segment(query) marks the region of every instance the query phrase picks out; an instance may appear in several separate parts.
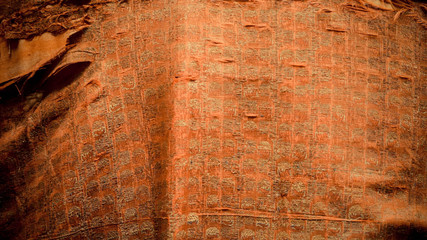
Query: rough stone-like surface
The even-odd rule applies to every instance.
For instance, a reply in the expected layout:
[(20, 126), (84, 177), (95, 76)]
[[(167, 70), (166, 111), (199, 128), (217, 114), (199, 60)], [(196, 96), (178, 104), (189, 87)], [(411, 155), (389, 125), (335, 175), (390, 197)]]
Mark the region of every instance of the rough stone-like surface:
[(427, 217), (426, 140), (426, 30), (409, 18), (403, 17), (393, 23), (391, 14), (381, 13), (374, 18), (342, 9), (339, 1), (252, 1), (165, 0), (129, 1), (103, 4), (100, 11), (91, 13), (92, 23), (78, 44), (90, 44), (97, 57), (89, 67), (65, 72), (32, 93), (2, 100), (0, 107), (0, 222), (2, 239), (315, 239), (414, 239), (426, 234)]

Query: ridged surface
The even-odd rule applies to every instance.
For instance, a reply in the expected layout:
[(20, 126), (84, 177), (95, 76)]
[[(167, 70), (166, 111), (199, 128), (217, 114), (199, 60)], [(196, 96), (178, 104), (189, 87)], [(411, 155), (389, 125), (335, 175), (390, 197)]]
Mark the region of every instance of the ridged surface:
[[(1, 223), (5, 228), (2, 238), (23, 239), (403, 239), (426, 234), (426, 164), (425, 160), (426, 82), (426, 31), (410, 18), (402, 17), (396, 22), (391, 22), (392, 14), (382, 13), (375, 18), (348, 12), (335, 1), (157, 1), (129, 1), (119, 4), (106, 4), (92, 16), (93, 22), (78, 44), (89, 44), (96, 55), (95, 61), (87, 68), (65, 72), (56, 83), (48, 82), (37, 93), (18, 97), (1, 103), (0, 161)], [(70, 77), (70, 85), (58, 87), (58, 81)]]

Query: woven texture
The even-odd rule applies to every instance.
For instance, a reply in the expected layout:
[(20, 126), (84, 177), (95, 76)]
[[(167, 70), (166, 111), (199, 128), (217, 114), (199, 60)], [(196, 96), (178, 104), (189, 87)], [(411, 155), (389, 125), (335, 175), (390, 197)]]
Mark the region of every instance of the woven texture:
[[(167, 0), (131, 1), (103, 4), (90, 16), (92, 22), (78, 44), (89, 44), (96, 59), (78, 75), (76, 71), (65, 72), (52, 83), (46, 82), (46, 89), (5, 101), (0, 105), (0, 161), (2, 201), (0, 223), (5, 226), (4, 238), (19, 239), (325, 239), (400, 239), (425, 234), (427, 222), (426, 171), (426, 30), (412, 18), (403, 15), (393, 22), (394, 13), (378, 11), (375, 17), (349, 11), (338, 1), (215, 1)], [(69, 78), (69, 85), (59, 87), (54, 85)]]

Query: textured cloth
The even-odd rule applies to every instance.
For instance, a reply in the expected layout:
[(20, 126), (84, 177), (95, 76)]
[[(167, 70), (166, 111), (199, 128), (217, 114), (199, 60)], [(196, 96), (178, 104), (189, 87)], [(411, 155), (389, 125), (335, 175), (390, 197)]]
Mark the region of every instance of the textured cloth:
[[(29, 239), (367, 239), (402, 239), (425, 234), (427, 197), (426, 192), (426, 30), (412, 19), (404, 16), (393, 22), (393, 14), (379, 11), (375, 16), (348, 11), (337, 1), (216, 1), (167, 0), (131, 1), (106, 5), (91, 16), (92, 22), (78, 44), (89, 44), (96, 58), (88, 67), (61, 74), (36, 93), (3, 102), (0, 106), (1, 225), (5, 226), (4, 238)], [(59, 87), (54, 85), (68, 77), (72, 78), (68, 85)]]

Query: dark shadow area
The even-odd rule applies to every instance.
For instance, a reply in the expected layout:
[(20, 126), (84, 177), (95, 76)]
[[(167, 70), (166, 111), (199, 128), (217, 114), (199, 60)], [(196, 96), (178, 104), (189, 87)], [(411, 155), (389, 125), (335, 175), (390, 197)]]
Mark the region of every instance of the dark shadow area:
[[(47, 111), (42, 112), (41, 119), (33, 125), (25, 125), (25, 130), (12, 135), (9, 131), (14, 131), (14, 127), (24, 124), (32, 108), (36, 106), (52, 93), (62, 90), (79, 78), (91, 62), (77, 62), (62, 66), (59, 70), (55, 69), (65, 57), (62, 55), (40, 69), (31, 77), (12, 85), (0, 92), (0, 134), (7, 144), (0, 146), (0, 227), (0, 239), (23, 239), (23, 222), (24, 216), (34, 214), (36, 210), (45, 207), (46, 199), (37, 199), (29, 203), (22, 199), (28, 196), (27, 182), (33, 182), (36, 175), (26, 167), (29, 161), (33, 160), (33, 155), (44, 149), (39, 146), (45, 146), (47, 140), (47, 131), (55, 131), (60, 125), (70, 108), (75, 103), (74, 94), (70, 91), (64, 91), (64, 99), (53, 106), (49, 107)], [(43, 198), (49, 196), (42, 194), (36, 196)], [(40, 190), (44, 191), (44, 185), (40, 185)], [(57, 71), (52, 75), (52, 71)]]
[(396, 223), (397, 224), (387, 224), (382, 227), (380, 231), (375, 237), (375, 239), (400, 240), (423, 240), (427, 239), (427, 227), (414, 223), (404, 223), (400, 224)]
[[(51, 74), (64, 58), (68, 52), (62, 54), (51, 60), (42, 67), (37, 70), (33, 75), (29, 74), (23, 77), (11, 85), (0, 91), (0, 104), (10, 103), (10, 101), (23, 101), (28, 95), (40, 92), (45, 96), (54, 90), (58, 90), (70, 84), (74, 78), (76, 78), (81, 73), (90, 65), (90, 61), (86, 61), (70, 63), (52, 75)], [(84, 29), (69, 36), (67, 41), (67, 45), (77, 44), (81, 39), (86, 29)], [(56, 78), (55, 82), (64, 81), (63, 83), (55, 83), (57, 84), (48, 83), (47, 86), (44, 86), (46, 82), (51, 82)], [(45, 87), (49, 89), (45, 91)], [(65, 73), (61, 72), (65, 71)]]
[(146, 138), (151, 140), (146, 143), (148, 165), (149, 164), (151, 171), (151, 197), (150, 201), (152, 206), (150, 217), (152, 221), (154, 230), (153, 236), (143, 236), (149, 239), (164, 240), (168, 239), (169, 217), (171, 206), (171, 196), (168, 191), (169, 187), (168, 179), (170, 172), (167, 170), (170, 163), (171, 152), (170, 139), (170, 123), (172, 122), (173, 112), (170, 106), (173, 106), (173, 97), (169, 94), (171, 91), (171, 85), (167, 82), (167, 78), (163, 78), (156, 82), (146, 82), (156, 91), (153, 95), (144, 98), (143, 108), (144, 120), (143, 125), (146, 129)]
[(22, 6), (23, 5), (30, 1), (28, 0), (1, 0), (0, 3), (0, 17), (3, 16), (11, 15), (13, 13), (19, 10)]
[(11, 142), (10, 146), (3, 146), (0, 150), (0, 224), (1, 228), (0, 235), (0, 239), (16, 239), (18, 234), (21, 232), (22, 226), (21, 220), (22, 218), (22, 209), (19, 208), (19, 204), (17, 201), (17, 195), (18, 197), (17, 189), (20, 189), (25, 183), (23, 173), (16, 170), (23, 168), (27, 160), (32, 158), (32, 149), (29, 140), (25, 134), (21, 134), (16, 140)]
[(75, 44), (76, 43), (80, 42), (80, 41), (82, 38), (87, 29), (83, 29), (83, 30), (76, 32), (68, 37), (67, 41), (67, 45)]
[(388, 196), (392, 196), (397, 193), (407, 191), (409, 190), (404, 186), (399, 186), (395, 183), (389, 183), (383, 182), (385, 183), (377, 183), (369, 185), (368, 188), (370, 188), (381, 194), (387, 195)]
[[(21, 220), (25, 218), (24, 216), (34, 214), (38, 209), (46, 207), (46, 199), (49, 195), (39, 194), (33, 196), (41, 199), (34, 199), (30, 202), (26, 201), (29, 194), (26, 183), (33, 182), (36, 177), (36, 170), (28, 169), (26, 166), (29, 161), (33, 160), (35, 154), (44, 150), (41, 146), (45, 146), (48, 139), (47, 131), (56, 131), (74, 102), (73, 95), (69, 94), (65, 97), (69, 100), (55, 106), (48, 111), (43, 113), (39, 122), (33, 126), (26, 126), (26, 130), (19, 133), (19, 135), (9, 135), (10, 141), (7, 141), (7, 145), (0, 146), (0, 225), (2, 228), (0, 231), (0, 239), (22, 239), (22, 230), (24, 226)], [(18, 122), (22, 121), (18, 112), (14, 110), (15, 106), (21, 106), (19, 98), (7, 104), (0, 104), (2, 109), (6, 107), (12, 109), (9, 117), (3, 114), (0, 118), (0, 125), (7, 121), (14, 121)], [(53, 85), (50, 89), (54, 92), (59, 86)], [(9, 130), (1, 128), (0, 135), (7, 132)], [(40, 191), (45, 191), (43, 183), (40, 187)], [(72, 75), (76, 76), (82, 72)], [(16, 117), (12, 119), (7, 119), (10, 117)], [(22, 116), (27, 116), (23, 113)]]
[(46, 80), (40, 87), (45, 96), (53, 92), (58, 91), (62, 89), (71, 84), (74, 80), (78, 78), (90, 64), (90, 62), (79, 62), (67, 66)]
[(9, 52), (13, 52), (16, 48), (17, 50), (17, 48), (19, 44), (19, 39), (10, 39), (6, 40), (9, 47)]
[(88, 4), (92, 1), (90, 0), (63, 0), (62, 3), (68, 5), (83, 5)]
[[(69, 85), (82, 74), (91, 63), (92, 62), (78, 62), (65, 66), (53, 75), (49, 77), (47, 77), (61, 59), (56, 59), (55, 63), (45, 68), (40, 69), (30, 78), (17, 84), (13, 84), (0, 92), (0, 111), (2, 111), (0, 118), (0, 120), (6, 118), (13, 118), (17, 120), (23, 116), (25, 111), (30, 109), (35, 106), (50, 94), (56, 91), (59, 91)], [(7, 109), (13, 109), (10, 111)], [(0, 134), (2, 132), (0, 128)]]

